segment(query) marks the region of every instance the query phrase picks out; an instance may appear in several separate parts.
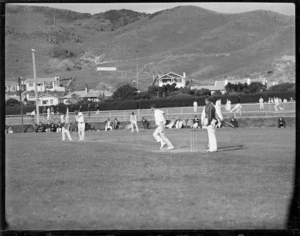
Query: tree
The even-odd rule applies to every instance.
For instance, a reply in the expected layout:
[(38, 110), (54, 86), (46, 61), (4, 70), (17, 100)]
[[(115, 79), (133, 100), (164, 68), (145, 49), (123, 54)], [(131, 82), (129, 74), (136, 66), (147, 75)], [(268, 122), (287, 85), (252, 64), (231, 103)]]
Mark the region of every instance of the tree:
[(208, 89), (203, 88), (201, 89), (196, 91), (195, 95), (200, 96), (206, 96), (206, 95), (210, 96), (211, 95), (211, 91)]
[(222, 94), (223, 93), (219, 90), (215, 91), (213, 95), (216, 96), (221, 96)]
[(20, 102), (17, 100), (13, 98), (9, 98), (6, 102), (7, 107), (8, 106), (11, 106), (20, 105)]
[(137, 88), (130, 86), (132, 85), (127, 84), (119, 88), (114, 92), (113, 97), (115, 99), (121, 99), (130, 100), (134, 99), (134, 98), (137, 94)]
[(162, 93), (162, 88), (157, 86), (149, 86), (148, 89), (148, 94), (151, 96), (156, 97), (160, 94)]
[(269, 90), (270, 91), (275, 91), (282, 92), (286, 91), (291, 90), (294, 88), (295, 88), (295, 84), (293, 83), (283, 83), (281, 84), (275, 85), (270, 87)]
[(258, 93), (262, 92), (266, 90), (266, 85), (264, 85), (260, 82), (252, 82), (252, 84), (251, 82), (249, 86), (248, 84), (248, 89), (249, 93)]

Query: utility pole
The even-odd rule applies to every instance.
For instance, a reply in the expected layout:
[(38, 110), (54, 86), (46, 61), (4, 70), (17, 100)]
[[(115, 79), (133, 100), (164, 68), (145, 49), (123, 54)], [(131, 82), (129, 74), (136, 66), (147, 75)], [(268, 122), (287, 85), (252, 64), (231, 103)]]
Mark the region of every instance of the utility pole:
[(137, 66), (137, 93), (138, 91), (138, 72), (139, 74), (138, 67), (138, 63)]
[(36, 70), (35, 65), (35, 49), (31, 49), (32, 53), (33, 63), (33, 71), (35, 83), (35, 94), (36, 108), (37, 124), (39, 124), (39, 106), (38, 101), (37, 86)]
[(19, 94), (21, 107), (21, 118), (22, 130), (22, 134), (24, 132), (23, 121), (23, 104), (21, 96), (22, 91), (21, 88), (21, 77), (18, 77), (19, 90)]

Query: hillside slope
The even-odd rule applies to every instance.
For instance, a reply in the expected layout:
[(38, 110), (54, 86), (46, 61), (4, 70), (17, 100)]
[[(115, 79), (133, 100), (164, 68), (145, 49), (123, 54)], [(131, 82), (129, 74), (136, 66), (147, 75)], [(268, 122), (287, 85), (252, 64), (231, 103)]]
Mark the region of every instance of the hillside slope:
[[(285, 60), (295, 56), (295, 18), (268, 11), (256, 11), (237, 14), (223, 14), (192, 6), (184, 6), (149, 14), (135, 12), (127, 10), (111, 11), (93, 15), (43, 7), (35, 7), (7, 5), (6, 12), (6, 48), (6, 80), (10, 80), (19, 76), (26, 77), (33, 77), (31, 48), (36, 49), (36, 60), (37, 76), (56, 76), (77, 78), (72, 88), (83, 88), (84, 84), (88, 84), (92, 87), (101, 88), (115, 88), (126, 83), (135, 84), (137, 79), (141, 89), (147, 88), (152, 82), (153, 75), (173, 71), (180, 74), (186, 72), (188, 79), (192, 79), (196, 83), (203, 83), (230, 76), (242, 77), (246, 75), (257, 76), (262, 75), (283, 81), (295, 81), (295, 60)], [(116, 66), (119, 71), (111, 73), (96, 72), (96, 66)]]

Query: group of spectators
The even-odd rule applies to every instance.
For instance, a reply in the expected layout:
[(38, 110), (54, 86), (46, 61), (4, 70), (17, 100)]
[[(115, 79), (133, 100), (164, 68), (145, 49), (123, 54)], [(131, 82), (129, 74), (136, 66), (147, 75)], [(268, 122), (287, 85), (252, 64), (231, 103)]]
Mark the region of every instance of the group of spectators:
[[(201, 121), (197, 116), (193, 116), (195, 117), (192, 119), (191, 118), (186, 120), (184, 119), (176, 118), (178, 119), (172, 118), (171, 120), (167, 121), (166, 127), (170, 129), (175, 128), (175, 129), (188, 128), (196, 129), (198, 128), (202, 128)], [(231, 117), (229, 122), (230, 126), (236, 128), (238, 127), (238, 123), (236, 119), (233, 117)], [(218, 127), (216, 128), (220, 128), (225, 126), (225, 122), (223, 122), (219, 121), (216, 126)]]
[(43, 122), (39, 122), (39, 124), (35, 125), (35, 132), (61, 132), (62, 130), (63, 125), (62, 125), (60, 121), (57, 124), (53, 122), (49, 122), (46, 124), (41, 123)]

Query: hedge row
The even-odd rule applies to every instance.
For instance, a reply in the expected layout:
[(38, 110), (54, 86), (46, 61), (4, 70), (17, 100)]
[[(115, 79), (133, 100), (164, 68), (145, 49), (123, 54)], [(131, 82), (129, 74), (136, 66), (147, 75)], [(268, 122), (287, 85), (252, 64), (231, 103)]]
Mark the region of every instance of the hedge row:
[[(197, 97), (186, 94), (180, 96), (163, 98), (149, 99), (117, 101), (110, 100), (97, 103), (80, 103), (66, 106), (65, 104), (60, 104), (56, 106), (53, 106), (55, 113), (60, 112), (60, 113), (65, 112), (67, 107), (69, 107), (69, 111), (73, 112), (76, 110), (86, 111), (90, 110), (94, 111), (98, 109), (101, 111), (106, 110), (122, 110), (145, 109), (149, 109), (152, 104), (154, 104), (158, 107), (181, 107), (192, 106), (193, 102), (196, 100), (199, 106), (205, 105), (205, 96), (201, 96)], [(295, 100), (295, 92), (265, 92), (263, 93), (251, 94), (231, 95), (226, 95), (212, 96), (214, 104), (217, 99), (221, 99), (221, 103), (225, 104), (228, 98), (233, 104), (237, 103), (240, 98), (240, 103), (258, 103), (260, 96), (265, 100), (263, 101), (268, 101), (269, 97), (281, 97), (279, 98), (290, 100), (291, 96)], [(20, 106), (19, 105), (12, 107), (6, 107), (6, 115), (15, 115), (20, 114)], [(23, 114), (31, 112), (35, 109), (34, 105), (23, 106)], [(41, 114), (45, 107), (39, 107)]]

